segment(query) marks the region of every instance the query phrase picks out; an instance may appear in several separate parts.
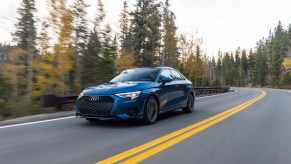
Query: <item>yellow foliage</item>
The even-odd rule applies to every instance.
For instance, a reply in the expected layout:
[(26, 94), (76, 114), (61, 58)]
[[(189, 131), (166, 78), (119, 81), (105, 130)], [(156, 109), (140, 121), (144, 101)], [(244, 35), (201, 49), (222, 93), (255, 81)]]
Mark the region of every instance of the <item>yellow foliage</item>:
[(283, 65), (286, 70), (291, 70), (291, 59), (289, 58), (284, 58)]
[(125, 69), (135, 68), (136, 67), (135, 64), (135, 59), (133, 55), (129, 53), (130, 54), (125, 54), (120, 56), (117, 60), (116, 62), (117, 68), (117, 69), (119, 72)]
[[(51, 18), (52, 26), (57, 28), (58, 42), (53, 46), (52, 63), (51, 62), (52, 67), (50, 76), (50, 80), (52, 87), (53, 93), (62, 93), (64, 94), (69, 92), (67, 85), (69, 81), (69, 73), (73, 70), (74, 60), (74, 54), (76, 54), (74, 44), (73, 29), (74, 31), (73, 22), (73, 16), (71, 10), (65, 7), (65, 4), (62, 3), (62, 0), (56, 0), (51, 3), (53, 9), (51, 12)], [(60, 3), (56, 3), (56, 1), (59, 2)], [(55, 6), (57, 4), (60, 6)]]
[[(74, 60), (75, 49), (74, 44), (73, 29), (73, 20), (72, 11), (67, 8), (63, 2), (63, 0), (50, 0), (49, 3), (51, 9), (50, 14), (50, 18), (49, 25), (43, 22), (43, 30), (40, 34), (40, 36), (38, 39), (38, 43), (41, 48), (41, 54), (39, 58), (33, 61), (33, 66), (36, 71), (34, 78), (35, 80), (33, 87), (33, 91), (34, 95), (38, 96), (42, 94), (51, 94), (68, 93), (69, 89), (68, 85), (69, 81), (69, 73), (73, 70)], [(49, 40), (51, 39), (48, 35), (47, 29), (49, 26), (53, 28), (56, 36), (57, 36), (57, 42), (51, 48), (49, 45)]]
[(28, 83), (27, 76), (27, 66), (25, 62), (25, 59), (28, 57), (27, 52), (20, 48), (13, 48), (8, 52), (7, 56), (7, 60), (4, 66), (4, 72), (3, 72), (5, 76), (8, 80), (8, 83), (12, 85), (12, 93), (16, 98), (18, 95), (18, 93), (24, 94), (26, 93), (27, 83)]
[(196, 81), (195, 80), (195, 79), (204, 78), (206, 77), (206, 73), (207, 65), (206, 59), (205, 59), (202, 57), (197, 58), (196, 56), (192, 55), (191, 54), (184, 64), (184, 71), (188, 78), (188, 79)]

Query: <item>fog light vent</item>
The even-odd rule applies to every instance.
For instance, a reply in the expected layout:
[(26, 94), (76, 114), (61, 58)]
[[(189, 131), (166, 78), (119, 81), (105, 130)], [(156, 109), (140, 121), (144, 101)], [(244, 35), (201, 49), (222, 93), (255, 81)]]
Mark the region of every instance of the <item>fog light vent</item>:
[(137, 115), (138, 111), (137, 110), (133, 108), (128, 108), (130, 109), (126, 109), (125, 112), (126, 114), (132, 117), (133, 116)]

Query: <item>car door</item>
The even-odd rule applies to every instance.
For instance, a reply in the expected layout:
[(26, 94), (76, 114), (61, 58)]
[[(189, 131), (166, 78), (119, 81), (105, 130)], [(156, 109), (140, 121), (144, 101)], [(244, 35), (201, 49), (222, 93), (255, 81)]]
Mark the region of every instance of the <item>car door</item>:
[(173, 108), (173, 101), (175, 98), (175, 88), (174, 81), (166, 83), (163, 84), (161, 81), (162, 77), (168, 77), (172, 79), (171, 73), (169, 69), (163, 69), (159, 77), (158, 83), (159, 87), (159, 90), (157, 92), (159, 96), (160, 102), (160, 111), (165, 111), (169, 109)]
[(171, 70), (171, 75), (173, 79), (174, 79), (173, 84), (175, 87), (175, 93), (174, 91), (175, 95), (176, 95), (174, 100), (173, 101), (174, 106), (172, 107), (177, 108), (178, 108), (184, 105), (186, 100), (187, 100), (187, 95), (186, 91), (184, 87), (186, 86), (185, 83), (185, 78), (182, 76), (181, 75), (178, 71), (171, 69), (170, 72)]

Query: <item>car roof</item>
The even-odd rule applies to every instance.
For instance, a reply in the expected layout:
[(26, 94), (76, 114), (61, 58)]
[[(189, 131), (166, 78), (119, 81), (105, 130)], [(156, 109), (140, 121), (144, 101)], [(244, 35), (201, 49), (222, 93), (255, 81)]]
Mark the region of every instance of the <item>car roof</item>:
[(174, 68), (166, 66), (159, 66), (157, 67), (146, 67), (134, 68), (131, 69), (145, 69), (152, 68), (155, 69), (153, 68), (162, 69), (174, 69)]
[(133, 68), (127, 69), (125, 70), (129, 70), (142, 69), (173, 69), (175, 68), (164, 66), (161, 66), (157, 67), (147, 67)]

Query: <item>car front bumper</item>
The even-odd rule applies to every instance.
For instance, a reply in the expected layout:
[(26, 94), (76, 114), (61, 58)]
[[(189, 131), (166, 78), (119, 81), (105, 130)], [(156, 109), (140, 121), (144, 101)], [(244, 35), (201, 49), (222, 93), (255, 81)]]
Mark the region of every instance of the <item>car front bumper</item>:
[[(78, 100), (77, 98), (76, 105), (76, 116), (82, 118), (95, 118), (108, 119), (112, 118), (127, 119), (142, 119), (143, 117), (143, 108), (144, 100), (142, 97), (142, 96), (134, 100), (123, 98), (113, 95), (107, 95), (105, 96), (109, 96), (114, 99), (114, 102), (110, 110), (110, 113), (105, 115), (100, 115), (93, 113), (87, 114), (89, 113), (82, 113), (82, 111)], [(88, 95), (91, 96), (102, 96), (100, 95)], [(101, 110), (97, 108), (96, 108), (93, 110)]]

